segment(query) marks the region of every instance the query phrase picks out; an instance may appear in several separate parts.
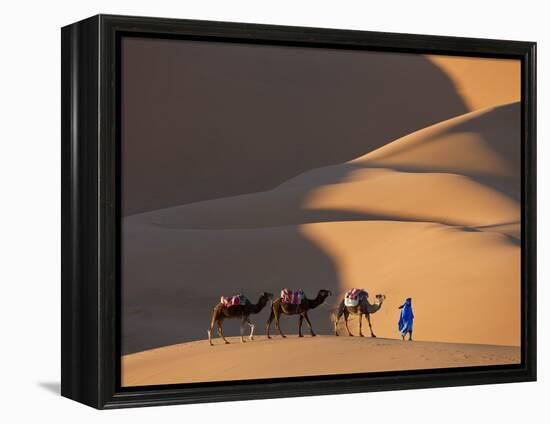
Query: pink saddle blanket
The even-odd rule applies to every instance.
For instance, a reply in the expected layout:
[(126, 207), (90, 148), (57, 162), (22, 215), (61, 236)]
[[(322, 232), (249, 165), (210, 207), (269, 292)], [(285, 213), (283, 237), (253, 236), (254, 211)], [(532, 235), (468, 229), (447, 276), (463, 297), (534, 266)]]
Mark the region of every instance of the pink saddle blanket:
[(305, 297), (305, 293), (300, 289), (301, 290), (294, 291), (286, 288), (281, 291), (281, 300), (283, 303), (292, 304), (300, 304), (304, 298)]
[(348, 306), (356, 306), (363, 298), (368, 297), (368, 293), (363, 289), (355, 288), (352, 289), (347, 291), (345, 295), (345, 304)]
[(220, 301), (224, 307), (230, 307), (239, 305), (243, 305), (247, 303), (247, 300), (245, 296), (238, 294), (240, 295), (228, 296), (221, 296)]

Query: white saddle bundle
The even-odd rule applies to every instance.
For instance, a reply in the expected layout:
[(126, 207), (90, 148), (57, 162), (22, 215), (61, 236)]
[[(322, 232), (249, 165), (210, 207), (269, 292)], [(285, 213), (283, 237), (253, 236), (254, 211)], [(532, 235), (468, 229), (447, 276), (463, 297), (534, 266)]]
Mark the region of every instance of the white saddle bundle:
[(344, 302), (345, 306), (356, 307), (364, 297), (368, 297), (366, 290), (354, 288), (348, 291), (347, 291), (344, 298)]

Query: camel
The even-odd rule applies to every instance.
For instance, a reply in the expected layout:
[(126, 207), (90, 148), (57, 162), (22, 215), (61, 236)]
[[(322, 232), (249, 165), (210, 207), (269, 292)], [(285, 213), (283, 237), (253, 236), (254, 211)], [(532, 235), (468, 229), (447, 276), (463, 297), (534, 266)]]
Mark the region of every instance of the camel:
[(215, 325), (218, 324), (218, 334), (223, 340), (226, 345), (230, 342), (226, 340), (223, 334), (222, 327), (223, 321), (226, 319), (241, 319), (240, 332), (241, 343), (245, 342), (243, 335), (244, 331), (244, 323), (249, 324), (251, 331), (249, 338), (251, 342), (254, 338), (254, 333), (255, 325), (249, 320), (249, 315), (259, 313), (273, 297), (272, 293), (262, 292), (256, 304), (248, 302), (242, 305), (236, 305), (229, 307), (224, 306), (222, 303), (218, 303), (213, 310), (210, 326), (208, 330), (208, 337), (210, 345), (213, 346), (211, 338), (212, 331)]
[(323, 303), (327, 297), (332, 295), (331, 290), (321, 289), (318, 293), (315, 299), (309, 299), (305, 296), (300, 304), (289, 304), (282, 302), (280, 298), (274, 301), (272, 305), (270, 316), (266, 324), (266, 333), (268, 338), (271, 338), (269, 332), (271, 323), (275, 318), (275, 325), (280, 335), (284, 338), (286, 337), (282, 332), (280, 326), (280, 318), (281, 314), (290, 315), (299, 315), (299, 320), (298, 333), (299, 337), (303, 337), (301, 329), (304, 318), (309, 326), (310, 332), (312, 337), (316, 336), (312, 328), (312, 325), (307, 313), (311, 309), (315, 308)]
[(334, 332), (335, 336), (338, 336), (337, 326), (338, 322), (342, 315), (344, 315), (345, 325), (348, 332), (349, 336), (353, 336), (348, 326), (348, 319), (349, 315), (359, 315), (359, 333), (361, 337), (364, 337), (362, 330), (362, 321), (363, 315), (366, 315), (371, 333), (371, 337), (377, 337), (373, 332), (370, 317), (370, 315), (377, 312), (381, 308), (386, 296), (381, 294), (377, 294), (375, 304), (370, 304), (366, 295), (357, 306), (346, 306), (344, 300), (342, 300), (339, 306), (337, 314), (334, 318)]

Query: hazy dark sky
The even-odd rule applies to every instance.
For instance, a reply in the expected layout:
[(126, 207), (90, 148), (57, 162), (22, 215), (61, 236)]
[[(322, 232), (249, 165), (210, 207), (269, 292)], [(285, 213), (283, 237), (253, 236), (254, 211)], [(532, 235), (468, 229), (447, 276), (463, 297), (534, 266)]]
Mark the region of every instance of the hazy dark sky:
[(122, 42), (122, 90), (123, 214), (127, 215), (192, 202), (269, 189), (306, 170), (353, 159), (414, 130), (466, 112), (466, 108), (448, 77), (421, 55), (222, 43), (138, 38), (124, 38)]

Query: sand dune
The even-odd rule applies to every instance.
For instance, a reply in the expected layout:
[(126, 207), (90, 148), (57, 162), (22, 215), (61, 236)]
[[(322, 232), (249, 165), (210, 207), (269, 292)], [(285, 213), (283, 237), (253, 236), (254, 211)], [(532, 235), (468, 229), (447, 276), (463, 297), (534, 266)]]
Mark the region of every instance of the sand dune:
[[(132, 284), (123, 287), (125, 317), (123, 344), (127, 353), (164, 345), (204, 338), (211, 311), (221, 294), (244, 293), (254, 300), (261, 291), (279, 292), (282, 287), (302, 287), (311, 298), (321, 288), (332, 289), (336, 295), (326, 304), (310, 313), (317, 332), (328, 335), (332, 330), (331, 311), (345, 289), (352, 287), (364, 287), (371, 293), (385, 293), (388, 298), (383, 308), (373, 319), (375, 331), (382, 337), (396, 337), (397, 307), (407, 295), (415, 299), (417, 339), (424, 340), (519, 345), (519, 288), (520, 270), (519, 247), (504, 235), (492, 232), (478, 232), (429, 223), (385, 221), (350, 221), (243, 230), (169, 230), (145, 223), (141, 227), (132, 222), (129, 236), (135, 242), (125, 251), (125, 260), (133, 262), (132, 270), (125, 274)], [(268, 313), (267, 309), (253, 317), (261, 334)], [(296, 331), (297, 317), (283, 318), (284, 331)], [(226, 334), (238, 334), (238, 322), (227, 322)]]
[[(331, 289), (337, 296), (310, 314), (317, 333), (331, 334), (330, 312), (346, 289), (361, 286), (373, 294), (386, 293), (386, 304), (372, 319), (376, 334), (388, 338), (396, 338), (397, 307), (407, 295), (413, 297), (415, 308), (415, 335), (418, 340), (519, 346), (520, 339), (519, 156), (519, 104), (512, 104), (470, 113), (421, 130), (347, 163), (311, 170), (269, 191), (208, 201), (131, 216), (124, 219), (123, 276), (128, 283), (123, 285), (123, 353), (128, 353), (204, 338), (211, 310), (221, 295), (243, 292), (254, 300), (262, 290), (278, 293), (282, 287), (303, 288), (310, 298), (321, 288)], [(284, 330), (295, 332), (297, 321), (296, 317), (283, 319)], [(226, 335), (238, 334), (237, 322), (226, 323)], [(252, 319), (257, 323), (266, 322), (266, 309)]]
[(470, 113), (421, 130), (347, 163), (310, 171), (294, 178), (270, 191), (219, 199), (155, 211), (148, 217), (153, 223), (168, 228), (217, 229), (254, 228), (331, 221), (376, 219), (437, 222), (451, 225), (486, 226), (519, 221), (519, 166), (520, 154), (517, 141), (519, 137), (519, 103)]
[[(210, 43), (206, 55), (203, 43), (131, 39), (122, 46), (124, 69), (133, 71), (123, 77), (123, 153), (122, 336), (122, 385), (141, 385), (505, 364), (520, 362), (520, 251), (521, 229), (520, 198), (520, 61), (377, 52), (341, 51), (326, 55), (326, 50)], [(302, 288), (311, 299), (323, 287), (335, 294), (309, 314), (319, 338), (266, 339), (263, 335), (268, 308), (253, 316), (258, 337), (254, 342), (209, 345), (205, 338), (212, 308), (222, 295), (244, 293), (254, 302), (262, 290), (278, 294), (282, 287)], [(346, 337), (342, 321), (339, 325), (340, 337), (333, 337), (333, 313), (347, 288), (364, 287), (372, 296), (383, 292), (387, 297), (381, 309), (371, 319), (377, 338)], [(398, 307), (406, 297), (413, 297), (415, 342), (402, 342), (397, 331)], [(283, 331), (296, 334), (298, 317), (282, 317)], [(225, 321), (224, 334), (238, 335), (238, 321)], [(351, 331), (358, 334), (358, 319), (351, 318)], [(143, 54), (154, 55), (156, 59), (143, 64)]]
[(236, 338), (231, 338), (232, 344), (209, 346), (206, 340), (176, 345), (125, 356), (123, 360), (123, 385), (127, 386), (161, 384), (303, 376), (327, 375), (345, 373), (357, 373), (489, 365), (502, 364), (517, 364), (520, 360), (519, 348), (502, 346), (455, 344), (424, 342), (404, 342), (399, 340), (321, 336), (314, 338), (290, 336), (286, 339), (274, 338), (268, 341), (264, 336), (241, 345)]
[(520, 146), (520, 103), (511, 104), (472, 112), (440, 123), (415, 132), (352, 161), (352, 163), (419, 171), (431, 171), (454, 172), (466, 175), (484, 175), (519, 179), (521, 153)]
[(416, 173), (389, 171), (374, 177), (369, 172), (349, 171), (352, 181), (322, 185), (315, 188), (304, 186), (281, 187), (272, 191), (215, 200), (164, 210), (148, 215), (152, 223), (167, 228), (192, 229), (225, 229), (254, 228), (289, 225), (317, 222), (382, 219), (387, 220), (428, 221), (465, 226), (481, 226), (518, 221), (520, 216), (517, 202), (500, 192), (461, 175), (440, 173)]
[[(267, 46), (233, 43), (206, 43), (198, 41), (148, 40), (141, 38), (126, 38), (122, 48), (122, 131), (124, 183), (122, 213), (126, 215), (210, 199), (270, 189), (290, 178), (310, 169), (348, 161), (419, 129), (468, 112), (520, 100), (520, 60), (514, 60), (380, 52), (315, 49), (285, 46)], [(144, 62), (143, 57), (155, 58)]]
[(435, 55), (426, 55), (428, 59), (442, 70), (453, 82), (458, 93), (470, 110), (476, 110), (507, 103), (518, 102), (521, 98), (521, 64), (519, 60), (514, 60)]
[[(385, 337), (396, 337), (397, 308), (406, 296), (414, 299), (416, 335), (422, 340), (519, 345), (520, 271), (519, 246), (501, 233), (473, 232), (430, 223), (374, 222), (332, 223), (302, 226), (302, 230), (306, 236), (325, 251), (338, 265), (340, 285), (344, 290), (353, 287), (366, 287), (371, 294), (380, 293), (388, 297), (381, 310), (373, 318), (376, 333)], [(505, 318), (500, 311), (509, 311), (510, 315)], [(353, 331), (357, 331), (354, 323)]]
[[(123, 41), (122, 55), (123, 67), (122, 108), (124, 163), (123, 215), (127, 215), (177, 205), (269, 189), (298, 174), (313, 168), (347, 161), (418, 129), (470, 111), (456, 89), (454, 82), (443, 69), (423, 55), (380, 52), (313, 49), (285, 46), (267, 46), (233, 43), (134, 39), (128, 38)], [(155, 59), (143, 61), (143, 56)], [(496, 61), (494, 69), (501, 69)]]

